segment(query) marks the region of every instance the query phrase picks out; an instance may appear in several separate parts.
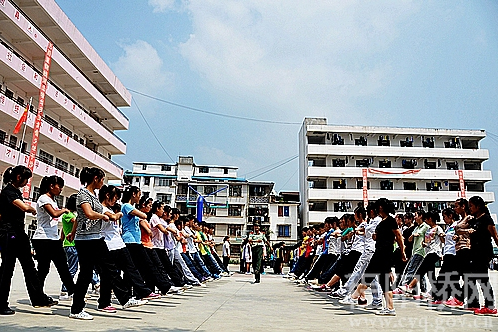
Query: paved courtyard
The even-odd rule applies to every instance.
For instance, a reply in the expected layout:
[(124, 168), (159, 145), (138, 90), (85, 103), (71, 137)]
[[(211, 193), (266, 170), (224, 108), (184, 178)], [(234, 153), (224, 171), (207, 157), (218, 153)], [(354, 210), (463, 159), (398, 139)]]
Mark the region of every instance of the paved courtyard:
[[(312, 293), (280, 276), (269, 274), (262, 276), (262, 284), (253, 284), (251, 276), (236, 273), (231, 277), (208, 283), (208, 288), (195, 288), (182, 294), (150, 302), (145, 306), (124, 310), (119, 310), (117, 314), (107, 314), (96, 311), (96, 297), (89, 298), (86, 310), (96, 318), (92, 321), (79, 321), (68, 318), (70, 302), (64, 302), (50, 309), (44, 308), (37, 309), (30, 307), (19, 266), (17, 266), (10, 299), (12, 307), (17, 311), (14, 316), (0, 316), (0, 331), (40, 330), (55, 331), (129, 331), (133, 330), (150, 331), (307, 331), (349, 331), (353, 330), (404, 331), (498, 331), (498, 317), (476, 317), (471, 313), (453, 310), (429, 308), (427, 304), (405, 300), (397, 300), (395, 304), (397, 312), (397, 317), (379, 317), (370, 311), (343, 306), (328, 298), (322, 293)], [(58, 288), (60, 284), (54, 267), (48, 277), (46, 292), (56, 298), (59, 292)], [(498, 272), (492, 272), (493, 288), (498, 291)]]

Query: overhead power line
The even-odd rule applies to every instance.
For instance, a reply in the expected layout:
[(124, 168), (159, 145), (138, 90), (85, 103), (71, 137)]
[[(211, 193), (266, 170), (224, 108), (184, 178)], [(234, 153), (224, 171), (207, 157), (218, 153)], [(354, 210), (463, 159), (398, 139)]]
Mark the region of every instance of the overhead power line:
[(269, 169), (256, 175), (249, 178), (246, 180), (250, 180), (265, 174), (278, 168), (298, 158), (298, 155), (297, 155), (293, 157), (292, 158), (285, 161), (281, 163), (276, 166)]
[(285, 125), (300, 125), (300, 123), (296, 122), (278, 121), (262, 119), (233, 115), (215, 112), (193, 107), (173, 102), (160, 98), (153, 96), (131, 89), (127, 88), (131, 92), (144, 97), (164, 103), (173, 106), (185, 109), (196, 112), (201, 113), (207, 114), (215, 116), (229, 118), (239, 120), (250, 121), (254, 122), (274, 124)]

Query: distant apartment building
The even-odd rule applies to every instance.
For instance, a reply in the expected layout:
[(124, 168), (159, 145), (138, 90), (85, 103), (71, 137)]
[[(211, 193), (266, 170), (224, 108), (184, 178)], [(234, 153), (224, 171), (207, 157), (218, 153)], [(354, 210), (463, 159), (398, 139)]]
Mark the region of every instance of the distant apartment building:
[(180, 156), (177, 163), (164, 163), (134, 162), (132, 172), (125, 172), (125, 183), (140, 187), (143, 195), (162, 201), (168, 205), (179, 209), (182, 214), (191, 214), (196, 215), (198, 193), (204, 196), (206, 201), (204, 205), (203, 221), (215, 227), (215, 235), (218, 242), (226, 235), (230, 235), (233, 243), (240, 243), (247, 233), (253, 230), (253, 225), (258, 222), (269, 235), (272, 242), (282, 241), (295, 242), (297, 238), (299, 196), (298, 192), (282, 192), (279, 196), (273, 191), (274, 183), (249, 181), (237, 176), (238, 168), (230, 166), (216, 166), (196, 165), (192, 156)]
[(328, 125), (325, 118), (305, 118), (299, 134), (299, 179), (302, 219), (303, 225), (321, 222), (328, 216), (339, 216), (346, 212), (351, 212), (359, 205), (363, 205), (370, 200), (386, 197), (394, 202), (398, 213), (414, 211), (419, 208), (439, 212), (460, 197), (480, 196), (488, 203), (494, 202), (494, 193), (486, 191), (485, 184), (492, 179), (491, 171), (483, 169), (482, 163), (489, 158), (488, 150), (480, 148), (480, 141), (486, 137), (485, 130), (463, 130), (358, 126), (342, 126)]
[[(1, 23), (0, 42), (0, 173), (10, 166), (27, 165), (30, 151), (37, 108), (45, 54), (49, 42), (54, 43), (46, 93), (30, 196), (31, 201), (36, 201), (39, 195), (39, 184), (42, 177), (55, 174), (65, 179), (65, 185), (62, 195), (56, 198), (61, 207), (65, 202), (65, 198), (80, 189), (79, 173), (84, 166), (98, 167), (104, 170), (109, 180), (122, 179), (123, 169), (110, 159), (113, 155), (126, 153), (126, 144), (116, 135), (114, 131), (128, 129), (129, 119), (117, 108), (130, 105), (131, 95), (69, 19), (53, 0), (36, 1), (0, 0), (0, 19)], [(23, 129), (17, 134), (12, 133), (31, 97), (32, 101), (28, 114), (24, 140), (22, 140)]]

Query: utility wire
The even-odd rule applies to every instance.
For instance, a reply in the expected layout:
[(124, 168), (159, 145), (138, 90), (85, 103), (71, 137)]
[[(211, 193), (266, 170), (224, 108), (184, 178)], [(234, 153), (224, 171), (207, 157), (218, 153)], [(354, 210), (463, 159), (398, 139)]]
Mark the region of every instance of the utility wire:
[(298, 171), (299, 170), (299, 166), (295, 171), (288, 179), (280, 188), (277, 192), (277, 193), (281, 191), (287, 184), (295, 175)]
[(258, 169), (251, 171), (245, 173), (244, 176), (245, 177), (249, 176), (250, 174), (254, 173), (267, 169), (269, 167), (271, 167), (287, 160), (291, 158), (293, 158), (296, 156), (290, 156), (292, 157), (287, 157), (274, 163), (270, 164)]
[(165, 153), (170, 159), (173, 162), (171, 163), (175, 163), (174, 159), (171, 156), (164, 147), (161, 142), (156, 135), (149, 124), (147, 120), (143, 114), (140, 108), (136, 102), (135, 99), (132, 98), (132, 102), (134, 103), (138, 110), (145, 123), (157, 142)]
[(288, 160), (283, 162), (276, 166), (271, 168), (270, 169), (260, 173), (252, 177), (247, 179), (248, 180), (250, 180), (260, 176), (269, 172), (286, 164), (298, 158), (298, 155), (295, 156)]
[(296, 122), (277, 121), (261, 119), (232, 115), (210, 111), (197, 108), (176, 103), (163, 99), (143, 93), (129, 88), (126, 88), (130, 91), (138, 95), (164, 103), (173, 106), (185, 109), (196, 112), (201, 113), (222, 117), (240, 120), (250, 121), (254, 122), (275, 124), (286, 125), (300, 125), (300, 123)]

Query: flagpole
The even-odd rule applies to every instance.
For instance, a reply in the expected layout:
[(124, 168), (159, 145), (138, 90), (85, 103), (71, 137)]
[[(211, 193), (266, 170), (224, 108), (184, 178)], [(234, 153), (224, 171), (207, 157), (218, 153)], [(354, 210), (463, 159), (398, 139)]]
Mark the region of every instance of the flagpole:
[(28, 119), (29, 115), (30, 108), (32, 104), (32, 97), (30, 97), (26, 119), (26, 120), (24, 123), (23, 131), (21, 140), (20, 145), (17, 162), (17, 165), (19, 165), (20, 159), (22, 152), (22, 148), (24, 141), (26, 129)]

